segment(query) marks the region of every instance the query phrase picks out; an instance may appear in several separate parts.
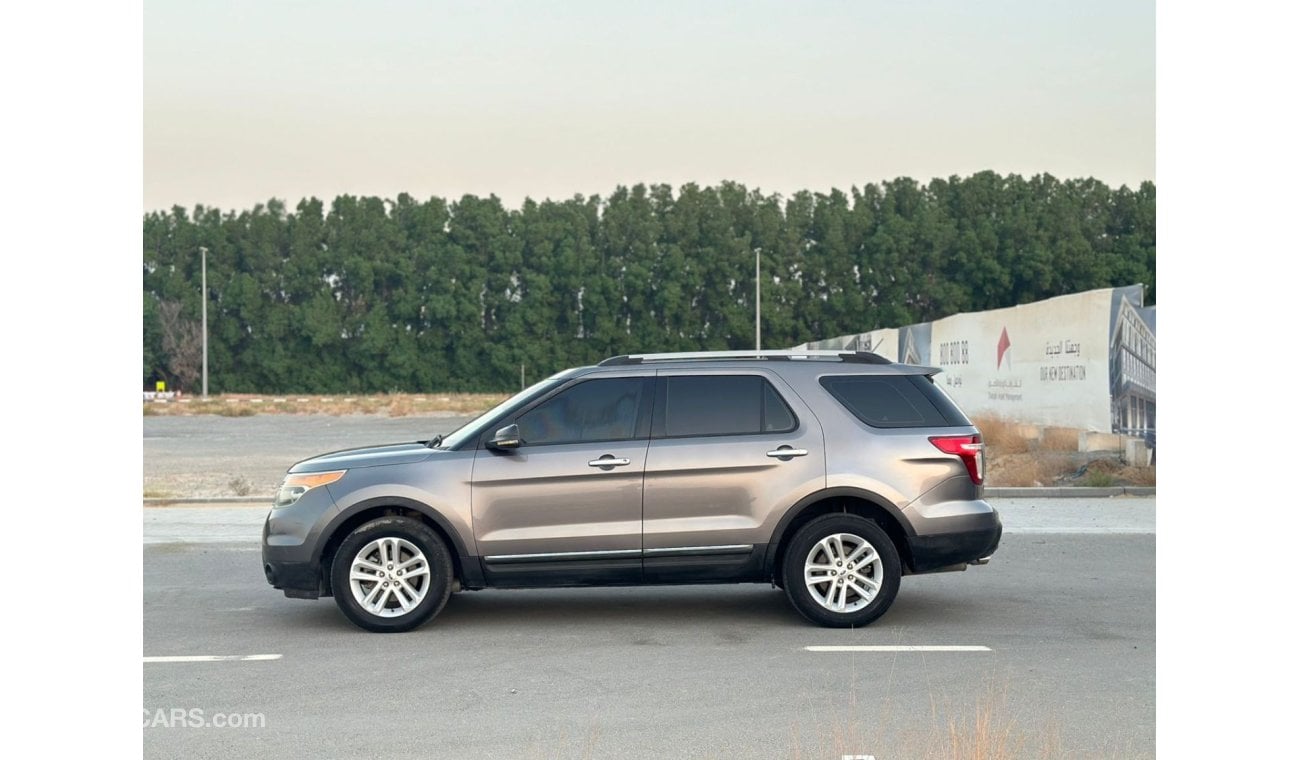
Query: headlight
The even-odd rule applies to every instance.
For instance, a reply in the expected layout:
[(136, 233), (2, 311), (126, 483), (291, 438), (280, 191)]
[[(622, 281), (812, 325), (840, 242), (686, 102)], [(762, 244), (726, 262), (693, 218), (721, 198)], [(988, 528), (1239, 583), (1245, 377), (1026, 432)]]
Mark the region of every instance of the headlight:
[(274, 508), (286, 507), (296, 502), (308, 491), (315, 487), (327, 485), (336, 482), (345, 474), (347, 470), (331, 471), (332, 472), (288, 474), (281, 485), (273, 505)]

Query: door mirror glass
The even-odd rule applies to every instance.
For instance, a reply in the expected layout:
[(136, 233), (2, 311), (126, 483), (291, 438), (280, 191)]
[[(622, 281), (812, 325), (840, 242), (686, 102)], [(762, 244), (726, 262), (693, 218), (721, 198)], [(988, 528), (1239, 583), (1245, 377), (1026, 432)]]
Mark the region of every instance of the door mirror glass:
[(518, 448), (521, 444), (519, 429), (516, 424), (511, 424), (497, 430), (491, 439), (486, 444), (489, 448), (501, 450), (506, 450)]

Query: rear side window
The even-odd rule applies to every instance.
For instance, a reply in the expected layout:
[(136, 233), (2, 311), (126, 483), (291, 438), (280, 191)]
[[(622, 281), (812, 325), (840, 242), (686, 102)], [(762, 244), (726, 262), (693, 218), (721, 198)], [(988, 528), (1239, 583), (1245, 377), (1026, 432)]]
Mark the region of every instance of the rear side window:
[(913, 375), (840, 375), (823, 377), (821, 383), (826, 390), (861, 421), (868, 425), (879, 428), (897, 428), (963, 426), (971, 424), (957, 408), (927, 377)]
[(656, 405), (655, 437), (713, 436), (787, 432), (795, 429), (797, 422), (792, 411), (772, 386), (764, 378), (752, 375), (730, 376), (703, 375), (699, 376), (671, 376), (660, 379), (660, 403)]

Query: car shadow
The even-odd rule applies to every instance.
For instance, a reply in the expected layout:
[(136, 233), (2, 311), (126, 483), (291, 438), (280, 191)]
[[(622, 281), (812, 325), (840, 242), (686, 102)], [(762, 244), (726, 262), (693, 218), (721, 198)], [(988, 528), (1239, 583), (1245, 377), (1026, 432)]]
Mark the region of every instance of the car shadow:
[[(462, 591), (452, 595), (444, 609), (420, 630), (434, 632), (512, 632), (525, 623), (531, 632), (554, 632), (598, 628), (603, 631), (631, 630), (637, 633), (632, 643), (655, 645), (660, 634), (705, 631), (741, 642), (770, 630), (804, 629), (829, 632), (837, 630), (821, 628), (805, 620), (788, 602), (783, 591), (766, 586), (701, 585)], [(989, 600), (935, 589), (904, 589), (884, 616), (870, 626), (870, 631), (956, 625), (969, 626), (981, 621)], [(323, 598), (313, 603), (281, 605), (259, 611), (258, 619), (275, 627), (306, 628), (316, 632), (368, 634), (351, 624), (337, 609), (333, 600)], [(666, 621), (675, 626), (665, 630)]]
[(647, 586), (558, 589), (492, 590), (456, 593), (433, 623), (440, 628), (454, 629), (467, 628), (482, 629), (515, 627), (523, 619), (531, 626), (570, 628), (590, 625), (639, 627), (671, 620), (692, 624), (719, 623), (731, 625), (798, 626), (804, 621), (789, 604), (782, 590), (761, 586), (745, 588), (733, 586)]

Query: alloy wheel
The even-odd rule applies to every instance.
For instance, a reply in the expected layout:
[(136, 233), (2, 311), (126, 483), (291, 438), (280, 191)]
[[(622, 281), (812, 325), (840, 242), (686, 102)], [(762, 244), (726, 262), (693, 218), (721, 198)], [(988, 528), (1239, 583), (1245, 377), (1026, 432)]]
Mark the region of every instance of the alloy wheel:
[(883, 562), (878, 552), (866, 539), (852, 533), (835, 533), (816, 542), (805, 560), (804, 579), (810, 595), (819, 605), (832, 612), (843, 613), (855, 612), (869, 605), (879, 594), (884, 577)]
[(424, 599), (430, 586), (429, 564), (423, 552), (413, 542), (397, 537), (384, 537), (369, 542), (354, 556), (349, 575), (349, 584), (354, 600), (368, 613), (382, 617), (399, 617), (413, 611)]

